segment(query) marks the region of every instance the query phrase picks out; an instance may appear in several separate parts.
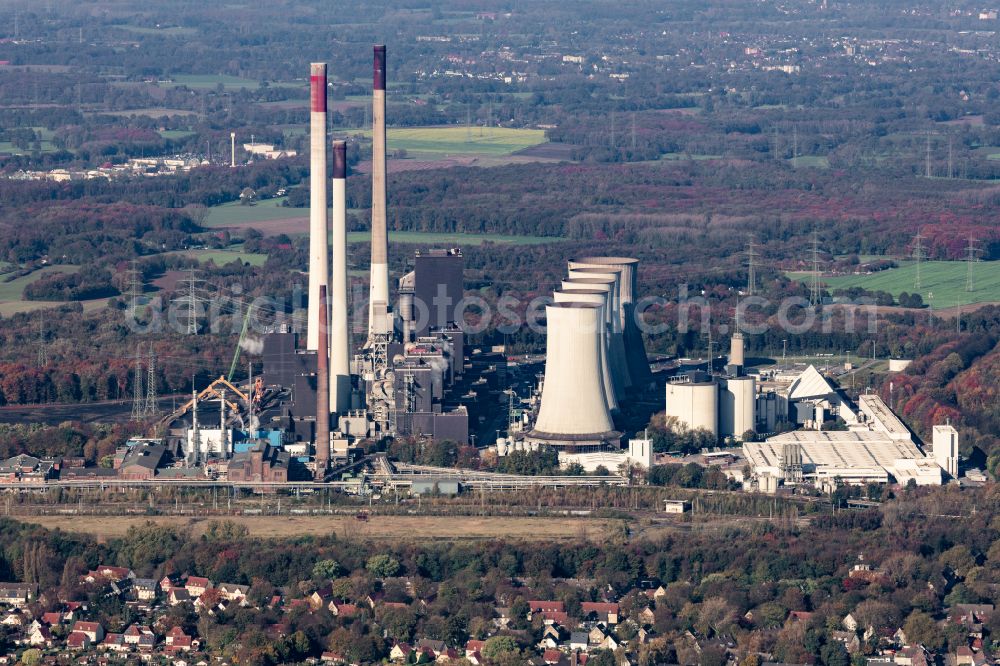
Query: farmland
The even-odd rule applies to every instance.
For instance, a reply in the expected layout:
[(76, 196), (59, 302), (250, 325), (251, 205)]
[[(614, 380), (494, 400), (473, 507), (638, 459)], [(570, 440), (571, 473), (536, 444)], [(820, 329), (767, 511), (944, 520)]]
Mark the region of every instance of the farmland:
[[(517, 151), (544, 143), (546, 140), (544, 130), (500, 128), (469, 128), (462, 126), (448, 126), (444, 127), (390, 128), (387, 133), (387, 150), (392, 151), (405, 150), (409, 154), (419, 157), (463, 155), (498, 156), (509, 155)], [(342, 130), (352, 134), (357, 134), (357, 130)], [(370, 138), (370, 131), (364, 131), (364, 135)]]
[[(896, 297), (902, 292), (919, 293), (928, 304), (935, 309), (951, 308), (958, 304), (964, 305), (1000, 301), (1000, 262), (980, 262), (973, 266), (973, 291), (966, 291), (968, 263), (957, 261), (925, 261), (920, 265), (921, 289), (915, 289), (917, 270), (916, 262), (906, 262), (895, 268), (867, 275), (824, 276), (821, 281), (831, 289), (857, 287), (873, 291), (886, 291)], [(807, 282), (809, 278), (807, 274), (793, 273), (790, 277)]]
[(7, 316), (19, 312), (30, 311), (54, 306), (58, 304), (51, 301), (27, 301), (22, 298), (25, 287), (49, 273), (57, 272), (72, 273), (77, 271), (79, 267), (64, 265), (54, 265), (42, 268), (27, 275), (5, 282), (0, 281), (0, 315)]

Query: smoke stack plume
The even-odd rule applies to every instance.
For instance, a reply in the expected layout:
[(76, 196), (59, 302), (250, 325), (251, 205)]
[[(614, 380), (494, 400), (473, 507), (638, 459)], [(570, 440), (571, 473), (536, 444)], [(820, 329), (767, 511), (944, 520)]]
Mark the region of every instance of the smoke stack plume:
[(319, 320), (319, 289), (328, 285), (329, 258), (327, 208), (327, 167), (326, 148), (327, 126), (327, 67), (325, 63), (312, 63), (310, 75), (311, 106), (310, 121), (310, 145), (311, 149), (310, 174), (310, 243), (309, 266), (309, 303), (307, 327), (307, 350), (320, 350)]
[(385, 116), (386, 50), (385, 45), (375, 45), (374, 50), (373, 86), (372, 223), (371, 264), (369, 310), (369, 334), (387, 333), (385, 322), (381, 320), (377, 313), (384, 311), (389, 302), (387, 250), (386, 197), (386, 122)]
[(330, 352), (331, 378), (330, 411), (336, 414), (345, 414), (350, 408), (351, 388), (349, 360), (348, 317), (347, 229), (346, 216), (346, 143), (342, 141), (333, 141), (333, 160), (332, 198), (333, 202), (332, 224), (333, 230), (331, 285), (331, 309)]
[(319, 291), (319, 331), (321, 343), (317, 355), (317, 398), (315, 446), (315, 479), (319, 481), (323, 480), (329, 467), (330, 447), (330, 386), (328, 336), (327, 305), (327, 285), (321, 285)]

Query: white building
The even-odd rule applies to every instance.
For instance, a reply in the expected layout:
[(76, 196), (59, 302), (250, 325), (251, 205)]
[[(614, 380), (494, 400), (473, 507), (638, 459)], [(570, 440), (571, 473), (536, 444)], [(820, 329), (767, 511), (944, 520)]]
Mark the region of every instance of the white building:
[(950, 425), (937, 425), (933, 427), (932, 438), (932, 455), (937, 464), (949, 475), (954, 478), (958, 478), (958, 434), (955, 428)]

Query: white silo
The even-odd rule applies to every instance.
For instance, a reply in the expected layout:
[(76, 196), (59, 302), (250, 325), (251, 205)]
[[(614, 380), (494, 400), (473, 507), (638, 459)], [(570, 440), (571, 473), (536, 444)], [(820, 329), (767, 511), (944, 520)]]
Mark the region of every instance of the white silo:
[(714, 380), (702, 382), (689, 382), (667, 383), (666, 388), (666, 417), (675, 417), (680, 424), (692, 429), (703, 429), (711, 432), (714, 436), (718, 437), (718, 386)]
[(728, 378), (720, 388), (719, 411), (719, 435), (723, 437), (732, 436), (740, 440), (746, 431), (756, 431), (756, 383), (753, 377)]
[(613, 387), (616, 393), (620, 397), (624, 396), (625, 390), (631, 387), (625, 354), (624, 343), (617, 317), (614, 313), (614, 293), (616, 282), (613, 278), (589, 277), (563, 280), (561, 284), (561, 291), (568, 292), (599, 290), (605, 294), (605, 306), (606, 340), (608, 352), (608, 363), (612, 376)]
[(600, 359), (600, 329), (603, 325), (601, 305), (585, 303), (555, 303), (546, 307), (547, 331), (545, 372), (539, 411), (533, 430), (525, 436), (528, 443), (558, 446), (598, 446), (621, 437), (614, 430), (603, 384)]
[(625, 257), (585, 257), (569, 262), (570, 271), (600, 268), (614, 270), (620, 274), (619, 289), (620, 315), (628, 360), (630, 376), (633, 383), (637, 386), (647, 386), (653, 381), (641, 334), (635, 314), (635, 303), (638, 297), (638, 259)]
[(609, 361), (608, 328), (605, 322), (605, 312), (607, 296), (606, 291), (592, 289), (590, 290), (568, 291), (557, 291), (553, 292), (554, 303), (586, 303), (598, 305), (601, 310), (599, 326), (601, 375), (608, 407), (613, 412), (617, 411), (619, 407), (615, 389), (615, 383), (611, 373)]

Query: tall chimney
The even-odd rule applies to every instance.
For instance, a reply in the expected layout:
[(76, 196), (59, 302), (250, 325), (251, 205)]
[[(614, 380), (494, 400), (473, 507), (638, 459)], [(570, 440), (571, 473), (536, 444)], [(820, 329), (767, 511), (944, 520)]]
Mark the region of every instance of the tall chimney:
[(327, 285), (321, 285), (319, 289), (319, 297), (318, 302), (320, 348), (317, 352), (317, 397), (315, 431), (315, 480), (320, 481), (325, 480), (325, 474), (329, 466), (330, 448), (330, 386), (327, 307)]
[(345, 141), (333, 141), (333, 162), (332, 197), (333, 202), (332, 223), (332, 265), (330, 293), (332, 304), (331, 310), (330, 345), (331, 384), (330, 411), (336, 414), (345, 414), (350, 408), (351, 388), (349, 361), (348, 314), (347, 232), (346, 215), (346, 172), (347, 166)]
[(327, 192), (326, 126), (327, 122), (327, 76), (325, 63), (312, 63), (310, 81), (311, 97), (311, 113), (310, 142), (311, 150), (310, 173), (310, 234), (307, 350), (318, 350), (320, 346), (319, 321), (319, 287), (328, 285), (329, 255), (328, 245)]
[(386, 46), (377, 44), (374, 48), (373, 88), (373, 146), (372, 169), (372, 227), (369, 314), (369, 334), (389, 332), (384, 321), (377, 321), (388, 306), (389, 298), (387, 254), (386, 195), (386, 127), (385, 122)]

